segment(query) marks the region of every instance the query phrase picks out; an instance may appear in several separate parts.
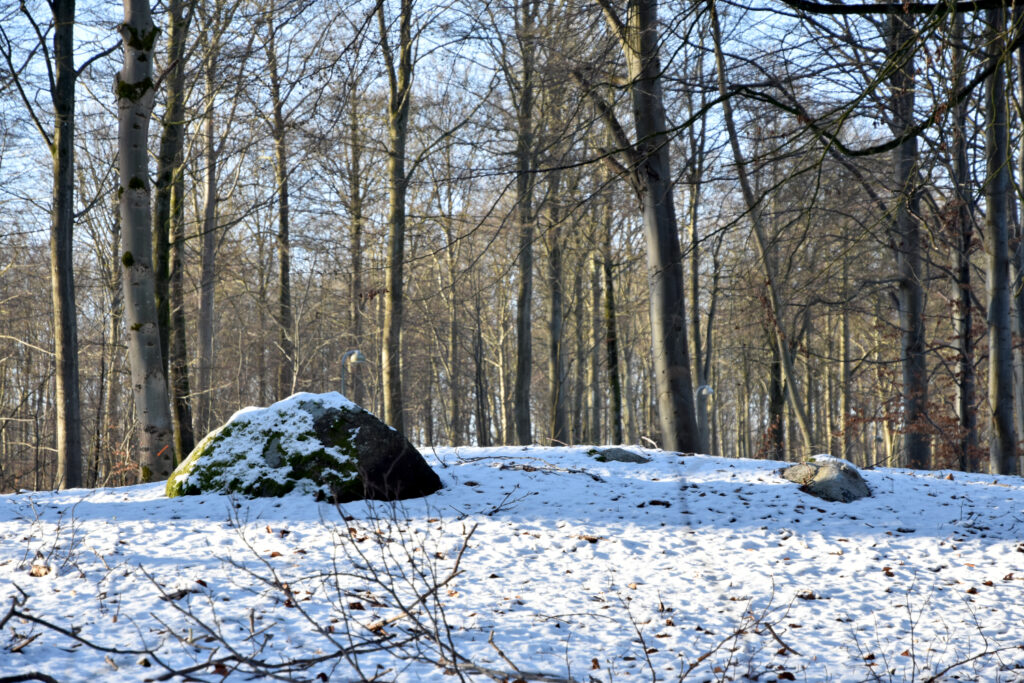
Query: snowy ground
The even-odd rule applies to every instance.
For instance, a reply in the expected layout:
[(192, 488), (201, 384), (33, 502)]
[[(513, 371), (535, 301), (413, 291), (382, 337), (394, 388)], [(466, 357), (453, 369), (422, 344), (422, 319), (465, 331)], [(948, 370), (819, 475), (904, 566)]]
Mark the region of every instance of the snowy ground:
[[(243, 680), (255, 664), (289, 679), (435, 681), (494, 678), (591, 681), (678, 680), (922, 681), (942, 672), (941, 680), (1024, 681), (1024, 486), (1019, 478), (893, 470), (863, 472), (875, 496), (852, 504), (824, 503), (777, 476), (780, 463), (681, 456), (650, 450), (650, 464), (598, 463), (582, 448), (504, 448), (440, 449), (426, 454), (446, 485), (440, 493), (399, 506), (350, 504), (339, 510), (298, 494), (277, 500), (237, 500), (215, 495), (165, 499), (162, 485), (0, 496), (0, 620), (0, 677), (36, 670), (60, 681), (162, 679), (168, 669), (191, 670), (193, 680)], [(74, 632), (102, 651), (7, 610), (15, 610)], [(439, 661), (454, 650), (461, 654), (459, 672)], [(304, 669), (277, 664), (324, 658)], [(461, 559), (462, 539), (476, 525)]]

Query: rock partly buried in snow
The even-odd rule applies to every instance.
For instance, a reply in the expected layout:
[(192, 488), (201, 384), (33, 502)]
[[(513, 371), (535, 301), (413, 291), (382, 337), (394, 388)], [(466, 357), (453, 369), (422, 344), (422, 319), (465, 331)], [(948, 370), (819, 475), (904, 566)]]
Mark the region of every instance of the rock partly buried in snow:
[(623, 448), (613, 447), (614, 448), (591, 449), (588, 453), (594, 457), (596, 461), (603, 462), (612, 461), (634, 463), (649, 463), (650, 459), (640, 454)]
[(870, 490), (857, 469), (848, 462), (837, 459), (823, 459), (813, 463), (801, 463), (787, 468), (781, 471), (781, 477), (801, 485), (801, 490), (828, 501), (841, 502), (851, 502), (871, 495)]
[(207, 492), (238, 493), (248, 496), (279, 496), (294, 490), (314, 494), (319, 498), (344, 502), (361, 499), (395, 500), (429, 495), (441, 488), (441, 481), (405, 437), (340, 394), (333, 392), (325, 394), (299, 393), (266, 408), (247, 408), (239, 411), (224, 425), (207, 435), (170, 477), (165, 488), (169, 497)]

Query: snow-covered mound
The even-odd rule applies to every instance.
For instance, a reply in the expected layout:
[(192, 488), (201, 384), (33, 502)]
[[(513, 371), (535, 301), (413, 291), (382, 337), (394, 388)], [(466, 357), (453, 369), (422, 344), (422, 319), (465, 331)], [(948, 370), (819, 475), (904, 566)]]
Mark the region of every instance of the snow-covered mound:
[(280, 499), (240, 499), (214, 494), (166, 499), (160, 485), (0, 496), (0, 610), (16, 609), (0, 631), (0, 676), (39, 671), (60, 680), (156, 680), (173, 670), (197, 680), (250, 679), (451, 681), (456, 667), (466, 680), (626, 680), (891, 681), (929, 680), (1024, 681), (1024, 488), (1019, 478), (895, 470), (863, 471), (874, 496), (850, 503), (826, 503), (801, 492), (777, 474), (783, 463), (668, 454), (633, 447), (653, 460), (645, 464), (596, 461), (585, 447), (567, 448), (436, 449), (430, 460), (446, 486), (433, 496), (391, 504), (359, 502), (337, 508), (294, 492)]

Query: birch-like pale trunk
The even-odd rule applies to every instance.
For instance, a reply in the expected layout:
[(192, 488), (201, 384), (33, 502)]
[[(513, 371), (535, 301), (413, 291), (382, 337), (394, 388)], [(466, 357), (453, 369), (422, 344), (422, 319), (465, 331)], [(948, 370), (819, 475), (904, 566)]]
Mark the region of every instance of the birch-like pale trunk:
[(128, 352), (132, 378), (132, 387), (139, 427), (141, 477), (143, 481), (165, 480), (173, 468), (172, 435), (166, 378), (164, 374), (155, 300), (152, 255), (151, 199), (148, 169), (148, 134), (155, 93), (153, 79), (153, 47), (159, 32), (153, 24), (148, 0), (124, 0), (124, 21), (120, 27), (124, 48), (124, 63), (116, 82), (119, 121), (118, 134), (123, 280)]

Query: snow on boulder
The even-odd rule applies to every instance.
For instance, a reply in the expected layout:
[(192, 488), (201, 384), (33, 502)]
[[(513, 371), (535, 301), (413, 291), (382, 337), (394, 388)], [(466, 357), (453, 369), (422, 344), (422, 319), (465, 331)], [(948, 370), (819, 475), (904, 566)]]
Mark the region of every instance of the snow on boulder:
[(404, 436), (340, 394), (333, 392), (324, 394), (299, 393), (265, 408), (246, 408), (237, 412), (223, 425), (206, 436), (170, 476), (165, 489), (169, 497), (209, 492), (236, 493), (252, 497), (279, 496), (294, 491), (310, 493), (322, 499), (344, 502), (361, 499), (395, 500), (429, 495), (441, 488), (441, 480)]
[(815, 461), (797, 464), (784, 469), (780, 473), (782, 477), (800, 485), (801, 490), (824, 500), (835, 502), (851, 502), (871, 495), (870, 490), (856, 467), (847, 461), (837, 458), (816, 456)]

